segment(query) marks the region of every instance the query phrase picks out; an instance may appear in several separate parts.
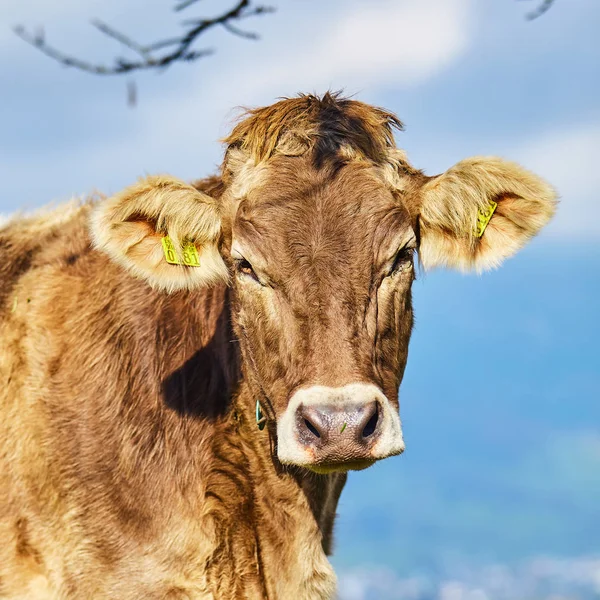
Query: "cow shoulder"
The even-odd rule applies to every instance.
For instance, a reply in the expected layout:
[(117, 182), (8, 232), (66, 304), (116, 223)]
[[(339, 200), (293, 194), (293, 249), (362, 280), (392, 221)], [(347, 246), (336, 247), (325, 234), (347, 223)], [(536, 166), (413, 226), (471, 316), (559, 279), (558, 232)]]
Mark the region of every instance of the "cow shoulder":
[[(14, 287), (22, 276), (31, 270), (57, 260), (67, 257), (89, 245), (86, 234), (86, 222), (90, 207), (89, 203), (74, 200), (51, 208), (43, 208), (29, 215), (16, 215), (7, 219), (0, 227), (0, 279), (2, 283), (0, 290), (0, 318), (15, 310)], [(72, 235), (79, 229), (79, 236)]]

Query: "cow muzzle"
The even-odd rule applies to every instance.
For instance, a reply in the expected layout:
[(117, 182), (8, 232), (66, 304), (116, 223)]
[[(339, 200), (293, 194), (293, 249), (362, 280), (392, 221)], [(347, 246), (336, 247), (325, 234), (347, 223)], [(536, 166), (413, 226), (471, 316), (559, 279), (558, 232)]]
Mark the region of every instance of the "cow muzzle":
[(284, 414), (279, 418), (277, 426), (278, 458), (282, 463), (303, 466), (320, 473), (365, 469), (377, 460), (402, 453), (405, 447), (398, 413), (383, 393), (373, 384), (356, 383), (338, 387), (314, 386), (298, 390), (294, 393)]

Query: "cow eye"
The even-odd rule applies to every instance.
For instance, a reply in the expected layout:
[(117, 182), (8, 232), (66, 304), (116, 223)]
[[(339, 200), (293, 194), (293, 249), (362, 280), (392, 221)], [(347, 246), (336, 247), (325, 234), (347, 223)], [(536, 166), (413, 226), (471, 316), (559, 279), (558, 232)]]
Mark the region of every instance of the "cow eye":
[(259, 282), (258, 278), (252, 266), (247, 259), (238, 259), (235, 263), (237, 272), (244, 276), (250, 277), (256, 281)]
[(402, 248), (397, 254), (388, 273), (388, 276), (391, 276), (397, 273), (405, 270), (411, 266), (414, 252), (413, 248)]

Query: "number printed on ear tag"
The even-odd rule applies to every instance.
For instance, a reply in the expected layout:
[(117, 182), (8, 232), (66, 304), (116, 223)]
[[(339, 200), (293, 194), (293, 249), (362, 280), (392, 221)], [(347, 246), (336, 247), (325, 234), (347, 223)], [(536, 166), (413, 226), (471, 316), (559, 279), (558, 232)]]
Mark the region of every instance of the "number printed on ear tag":
[(173, 243), (169, 236), (162, 237), (162, 245), (166, 261), (170, 264), (198, 267), (200, 266), (198, 251), (195, 245), (190, 242), (184, 242), (182, 245), (183, 260), (180, 260), (177, 256)]
[(478, 238), (482, 237), (497, 207), (497, 203), (493, 201), (490, 201), (487, 211), (479, 210), (477, 219), (476, 234)]

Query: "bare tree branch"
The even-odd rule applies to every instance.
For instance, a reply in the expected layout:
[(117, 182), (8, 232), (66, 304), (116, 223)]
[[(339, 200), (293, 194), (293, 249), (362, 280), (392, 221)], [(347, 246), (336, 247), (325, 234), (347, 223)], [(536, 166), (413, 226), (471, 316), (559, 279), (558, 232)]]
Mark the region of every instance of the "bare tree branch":
[(256, 40), (260, 37), (254, 32), (248, 32), (240, 29), (234, 26), (229, 23), (223, 23), (223, 27), (228, 31), (233, 34), (245, 39)]
[(184, 0), (177, 5), (176, 5), (174, 9), (175, 11), (179, 11), (183, 10), (187, 8), (191, 5), (198, 1), (199, 0)]
[(555, 2), (555, 0), (543, 0), (543, 2), (533, 11), (527, 14), (526, 17), (529, 20), (533, 20), (541, 16), (549, 10)]
[[(228, 11), (215, 18), (188, 20), (183, 23), (187, 28), (181, 36), (157, 41), (146, 45), (141, 44), (99, 20), (93, 20), (92, 25), (105, 35), (121, 44), (138, 55), (138, 60), (116, 57), (111, 65), (95, 64), (67, 54), (46, 43), (43, 31), (35, 34), (29, 33), (21, 26), (15, 27), (14, 31), (22, 39), (65, 66), (74, 67), (89, 73), (100, 75), (119, 75), (135, 71), (166, 68), (176, 62), (190, 62), (214, 53), (211, 49), (192, 50), (193, 45), (202, 34), (220, 25), (230, 33), (246, 39), (255, 40), (260, 36), (252, 32), (244, 31), (233, 25), (232, 22), (273, 12), (273, 7), (252, 4), (253, 0), (238, 0), (236, 5)], [(173, 8), (176, 12), (186, 9), (199, 0), (183, 0)], [(162, 50), (166, 51), (161, 54), (155, 54)]]
[[(191, 62), (207, 56), (213, 53), (213, 49), (192, 49), (199, 37), (209, 30), (221, 26), (231, 34), (250, 40), (256, 40), (260, 37), (254, 32), (245, 31), (233, 23), (248, 18), (262, 15), (275, 11), (272, 7), (253, 4), (255, 0), (239, 0), (230, 10), (212, 19), (188, 19), (181, 24), (186, 28), (180, 36), (159, 40), (145, 45), (139, 43), (127, 35), (116, 30), (101, 20), (93, 20), (92, 25), (102, 33), (138, 55), (138, 59), (115, 57), (112, 65), (96, 64), (65, 53), (48, 44), (42, 28), (34, 32), (29, 32), (22, 26), (15, 27), (14, 31), (19, 37), (48, 56), (66, 66), (73, 67), (89, 73), (100, 75), (119, 75), (136, 71), (156, 69), (161, 71), (176, 62)], [(556, 0), (537, 0), (539, 4), (537, 8), (525, 16), (529, 20), (537, 19), (552, 7)], [(175, 0), (174, 12), (180, 12), (199, 2), (199, 0)]]

